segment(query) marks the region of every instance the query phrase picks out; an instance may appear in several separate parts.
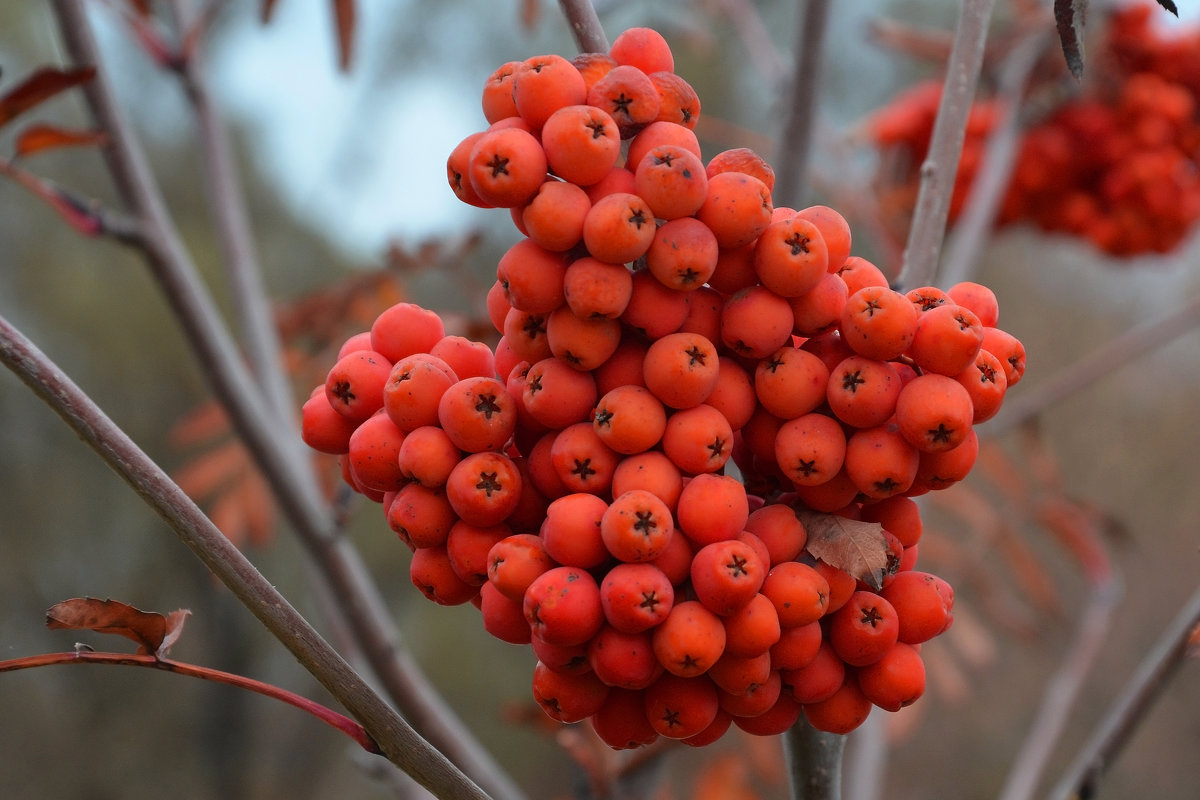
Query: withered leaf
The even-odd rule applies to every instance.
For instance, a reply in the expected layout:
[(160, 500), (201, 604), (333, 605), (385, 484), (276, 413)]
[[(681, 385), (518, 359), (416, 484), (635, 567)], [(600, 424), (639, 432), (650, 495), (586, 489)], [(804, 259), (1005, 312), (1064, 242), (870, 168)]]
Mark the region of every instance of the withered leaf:
[(1084, 26), (1087, 9), (1087, 0), (1055, 0), (1054, 9), (1057, 30), (1068, 67), (1073, 75), (1078, 79), (1082, 77), (1084, 62), (1084, 45), (1083, 40)]
[(47, 124), (30, 125), (18, 135), (15, 145), (16, 155), (24, 157), (46, 150), (67, 147), (92, 146), (102, 146), (108, 139), (103, 132), (91, 130), (70, 130)]
[(55, 604), (46, 613), (46, 624), (49, 629), (86, 629), (104, 633), (113, 633), (130, 639), (139, 644), (138, 652), (164, 657), (181, 633), (183, 625), (191, 611), (180, 609), (167, 616), (154, 612), (144, 612), (130, 605), (118, 601), (89, 598), (74, 598)]
[(353, 57), (354, 34), (356, 23), (356, 9), (355, 0), (333, 0), (333, 8), (335, 20), (338, 50), (339, 68), (343, 71), (348, 71)]
[(838, 515), (797, 510), (797, 515), (805, 527), (808, 536), (806, 548), (811, 555), (854, 576), (876, 590), (880, 589), (888, 567), (889, 550), (882, 525), (845, 518)]
[(47, 67), (36, 71), (0, 97), (0, 126), (5, 124), (21, 114), (59, 93), (72, 88), (92, 79), (96, 73), (94, 67), (82, 67), (63, 70)]

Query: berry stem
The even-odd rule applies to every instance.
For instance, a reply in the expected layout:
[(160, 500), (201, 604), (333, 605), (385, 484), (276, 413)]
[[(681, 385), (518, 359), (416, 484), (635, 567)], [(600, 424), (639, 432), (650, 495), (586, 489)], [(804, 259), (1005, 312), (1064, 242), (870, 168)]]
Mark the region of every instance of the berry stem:
[(54, 364), (5, 319), (0, 316), (0, 359), (73, 429), (121, 477), (162, 517), (175, 533), (324, 687), (345, 706), (377, 743), (385, 756), (435, 794), (455, 798), (483, 798), (487, 796), (440, 752), (422, 737), (360, 677), (147, 454), (143, 451)]
[(380, 748), (362, 726), (350, 718), (298, 694), (274, 685), (243, 676), (197, 665), (160, 658), (149, 654), (134, 654), (90, 651), (83, 648), (70, 652), (49, 653), (0, 662), (0, 672), (5, 672), (61, 664), (103, 664), (146, 667), (225, 684), (261, 694), (291, 705), (312, 715), (350, 737), (369, 753), (381, 754)]
[(1095, 795), (1104, 770), (1112, 764), (1134, 730), (1192, 650), (1192, 636), (1200, 621), (1200, 590), (1196, 590), (1187, 601), (1148, 653), (1122, 691), (1096, 726), (1094, 734), (1079, 752), (1049, 796), (1055, 800), (1065, 800), (1070, 797), (1090, 797)]
[(921, 180), (902, 265), (897, 281), (899, 287), (932, 285), (945, 232), (953, 186), (965, 136), (966, 125), (979, 77), (994, 0), (964, 0), (947, 65), (944, 86), (927, 157), (921, 168)]
[(827, 733), (813, 728), (803, 717), (784, 734), (785, 755), (789, 771), (792, 800), (838, 800), (841, 796), (841, 782), (842, 758), (846, 736)]
[(783, 129), (779, 137), (776, 156), (776, 181), (773, 194), (776, 205), (801, 207), (811, 144), (818, 90), (821, 85), (819, 74), (830, 5), (829, 0), (806, 0), (798, 11), (795, 41), (795, 64), (790, 80), (790, 95)]
[(590, 0), (560, 0), (560, 6), (581, 52), (607, 53), (609, 49), (609, 42), (594, 8)]

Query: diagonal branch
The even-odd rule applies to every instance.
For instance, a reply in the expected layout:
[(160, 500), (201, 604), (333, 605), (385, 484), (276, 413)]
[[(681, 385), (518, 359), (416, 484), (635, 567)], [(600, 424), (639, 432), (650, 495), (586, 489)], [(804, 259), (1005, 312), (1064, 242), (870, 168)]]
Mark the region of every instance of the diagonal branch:
[(224, 536), (184, 492), (53, 363), (6, 320), (0, 316), (0, 359), (67, 423), (78, 435), (164, 519), (179, 537), (294, 656), (360, 722), (385, 756), (439, 796), (458, 798), (485, 798), (485, 794), (378, 696), (323, 638)]

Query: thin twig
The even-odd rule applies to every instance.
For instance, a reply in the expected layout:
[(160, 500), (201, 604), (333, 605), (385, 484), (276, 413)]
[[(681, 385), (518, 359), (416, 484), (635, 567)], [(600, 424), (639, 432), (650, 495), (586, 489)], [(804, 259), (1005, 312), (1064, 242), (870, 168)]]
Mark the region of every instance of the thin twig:
[(791, 77), (789, 99), (775, 157), (776, 180), (773, 194), (775, 205), (799, 207), (806, 184), (806, 174), (812, 142), (820, 76), (821, 55), (829, 14), (829, 0), (806, 0), (798, 10), (795, 40), (795, 63)]
[(1086, 743), (1048, 796), (1054, 800), (1082, 799), (1094, 797), (1104, 771), (1113, 763), (1135, 728), (1149, 710), (1155, 700), (1167, 686), (1172, 676), (1186, 658), (1191, 634), (1200, 623), (1200, 590), (1196, 590), (1151, 649), (1125, 687), (1099, 722), (1091, 739)]
[(162, 517), (176, 534), (291, 653), (359, 721), (389, 759), (437, 795), (458, 798), (486, 798), (485, 794), (378, 696), (198, 508), (184, 492), (55, 365), (5, 319), (0, 316), (0, 359), (67, 423), (102, 459)]
[[(281, 347), (270, 301), (267, 295), (244, 200), (245, 196), (229, 136), (218, 108), (209, 91), (204, 71), (204, 36), (196, 36), (193, 46), (181, 52), (178, 72), (196, 119), (210, 211), (230, 283), (230, 289), (248, 361), (272, 409), (290, 428), (295, 429), (295, 402), (282, 364)], [(179, 29), (186, 34), (191, 23), (181, 0), (173, 0), (172, 4)], [(300, 438), (294, 435), (287, 438), (299, 448)]]
[(964, 0), (962, 6), (947, 68), (944, 86), (927, 157), (920, 170), (921, 177), (917, 200), (904, 254), (904, 262), (898, 276), (898, 286), (910, 288), (933, 284), (947, 221), (950, 201), (965, 134), (966, 123), (973, 100), (981, 68), (993, 0)]
[(105, 652), (78, 649), (74, 651), (44, 654), (0, 662), (0, 673), (36, 667), (66, 664), (102, 664), (151, 668), (228, 685), (254, 692), (284, 702), (312, 715), (350, 737), (369, 753), (381, 754), (378, 745), (359, 723), (303, 696), (269, 683), (216, 669), (158, 657), (153, 655)]
[(1068, 367), (1056, 371), (1053, 377), (1012, 399), (986, 427), (989, 435), (999, 436), (1023, 424), (1052, 406), (1071, 396), (1081, 392), (1135, 359), (1164, 345), (1177, 337), (1195, 329), (1200, 323), (1200, 295), (1181, 308), (1163, 317), (1129, 329)]
[(1022, 99), (1029, 77), (1039, 58), (1052, 38), (1049, 28), (1040, 26), (1025, 33), (1006, 58), (1001, 68), (996, 99), (1000, 108), (999, 117), (985, 144), (981, 168), (974, 179), (939, 273), (939, 284), (947, 287), (970, 279), (978, 262), (980, 251), (987, 242), (1011, 178), (1022, 130)]
[(839, 800), (841, 793), (842, 756), (846, 740), (845, 736), (823, 732), (814, 728), (802, 717), (783, 737), (793, 800)]
[(596, 12), (590, 0), (560, 0), (560, 6), (581, 52), (607, 53), (609, 49), (609, 42)]
[[(1046, 686), (1038, 712), (1011, 765), (999, 800), (1026, 800), (1033, 797), (1050, 759), (1066, 725), (1071, 711), (1110, 631), (1110, 620), (1120, 595), (1118, 584), (1110, 571), (1106, 568), (1091, 577), (1091, 586), (1074, 635), (1066, 645), (1062, 662)], [(1093, 531), (1093, 538), (1098, 544), (1099, 534)]]

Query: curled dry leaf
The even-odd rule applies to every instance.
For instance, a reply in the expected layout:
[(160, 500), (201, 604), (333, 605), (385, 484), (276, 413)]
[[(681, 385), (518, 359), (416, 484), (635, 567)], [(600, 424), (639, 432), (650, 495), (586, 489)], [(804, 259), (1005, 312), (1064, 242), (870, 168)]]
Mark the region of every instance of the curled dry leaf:
[(144, 612), (130, 605), (118, 601), (89, 598), (74, 598), (55, 604), (46, 613), (46, 624), (49, 629), (85, 629), (103, 633), (113, 633), (130, 639), (139, 644), (139, 653), (151, 654), (163, 658), (181, 634), (184, 623), (191, 612), (185, 609), (177, 610), (166, 616), (155, 612)]
[(17, 137), (15, 144), (15, 152), (18, 157), (25, 157), (41, 151), (66, 147), (103, 146), (108, 139), (102, 131), (88, 130), (70, 130), (47, 124), (36, 124), (24, 129)]
[(62, 70), (56, 68), (46, 67), (36, 71), (17, 85), (0, 96), (0, 125), (4, 125), (14, 118), (61, 92), (79, 85), (93, 78), (95, 74), (94, 67), (85, 67)]
[(847, 572), (877, 590), (882, 588), (883, 579), (889, 567), (888, 560), (889, 551), (882, 525), (845, 518), (837, 515), (804, 511), (796, 511), (808, 534), (807, 549), (809, 553), (830, 565)]

